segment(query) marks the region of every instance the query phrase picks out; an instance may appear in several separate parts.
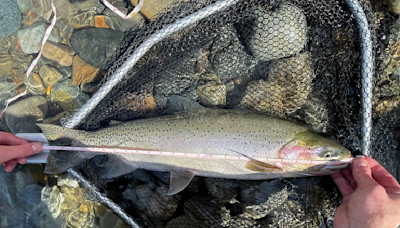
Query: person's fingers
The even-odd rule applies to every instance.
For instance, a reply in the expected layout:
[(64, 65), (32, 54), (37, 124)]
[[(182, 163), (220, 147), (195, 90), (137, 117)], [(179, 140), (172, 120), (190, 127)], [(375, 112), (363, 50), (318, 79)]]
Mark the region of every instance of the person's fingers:
[(10, 133), (2, 132), (0, 134), (0, 144), (3, 145), (21, 145), (29, 143), (27, 141), (16, 136)]
[(350, 198), (349, 197), (354, 191), (348, 180), (344, 177), (342, 173), (334, 173), (336, 174), (331, 174), (331, 176), (334, 181), (339, 188), (343, 197), (343, 201), (345, 201)]
[(0, 146), (0, 163), (6, 162), (13, 159), (17, 158), (26, 157), (41, 151), (42, 150), (42, 146), (38, 143), (29, 143), (29, 144), (14, 146)]
[(27, 163), (27, 159), (23, 157), (24, 158), (17, 158), (17, 162), (20, 164), (26, 164)]
[(371, 169), (368, 163), (368, 160), (364, 158), (364, 156), (360, 157), (356, 156), (358, 157), (353, 160), (352, 167), (352, 173), (354, 178), (357, 183), (357, 187), (365, 190), (369, 190), (374, 187), (375, 187), (379, 184), (372, 178)]
[(352, 176), (352, 171), (350, 169), (346, 169), (342, 171), (343, 176), (347, 179), (354, 191), (357, 187), (357, 183), (354, 179), (353, 174)]
[(365, 157), (368, 162), (371, 169), (372, 177), (381, 185), (386, 189), (390, 191), (394, 191), (398, 193), (400, 192), (400, 186), (396, 179), (383, 167), (375, 160), (369, 157)]
[(17, 160), (16, 159), (12, 159), (14, 160), (11, 160), (5, 163), (5, 170), (6, 172), (10, 172), (14, 169), (17, 164)]

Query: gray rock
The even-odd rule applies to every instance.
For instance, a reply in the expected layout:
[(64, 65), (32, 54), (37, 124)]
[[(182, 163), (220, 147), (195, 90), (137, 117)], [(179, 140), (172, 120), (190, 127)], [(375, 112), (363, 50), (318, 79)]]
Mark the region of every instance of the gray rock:
[(139, 185), (134, 190), (128, 189), (123, 193), (124, 197), (132, 201), (132, 202), (136, 207), (138, 209), (150, 217), (162, 220), (166, 220), (172, 217), (179, 204), (180, 196), (178, 195), (171, 196), (167, 194), (169, 188), (165, 186), (161, 186), (155, 189), (149, 185)]
[(89, 95), (88, 95), (84, 93), (80, 90), (79, 86), (72, 85), (72, 81), (71, 79), (67, 79), (54, 85), (51, 92), (50, 97), (51, 101), (56, 102), (61, 106), (64, 111), (74, 111), (78, 110), (81, 106), (85, 104), (89, 98)]
[(197, 223), (193, 221), (185, 215), (181, 215), (172, 219), (166, 224), (166, 228), (177, 228), (188, 227), (195, 228), (200, 227), (196, 224)]
[(206, 188), (207, 188), (209, 194), (215, 198), (216, 198), (220, 200), (224, 200), (228, 201), (232, 199), (235, 199), (238, 195), (239, 183), (235, 180), (226, 179), (212, 178), (204, 178)]
[(15, 0), (0, 0), (0, 38), (6, 37), (11, 35), (17, 31), (20, 27), (21, 21), (21, 14), (19, 10), (18, 6)]
[(174, 94), (183, 96), (196, 101), (198, 97), (196, 87), (198, 79), (195, 73), (195, 68), (192, 62), (187, 60), (183, 61), (173, 68), (166, 71), (161, 77), (157, 78), (154, 84), (154, 95), (158, 108), (162, 109), (166, 107), (170, 96)]
[(41, 192), (43, 188), (43, 186), (36, 184), (30, 184), (21, 189), (18, 193), (17, 197), (25, 203), (25, 202), (33, 206), (38, 205), (40, 202), (41, 204)]
[(64, 78), (71, 78), (72, 74), (72, 67), (60, 67), (59, 70), (63, 75)]
[(63, 74), (56, 68), (52, 66), (48, 65), (44, 65), (40, 68), (39, 73), (40, 77), (42, 78), (44, 83), (47, 87), (47, 85), (53, 86), (63, 78)]
[(98, 82), (93, 82), (84, 84), (80, 87), (82, 87), (82, 91), (86, 93), (90, 93), (89, 94), (93, 92), (97, 89), (100, 84), (100, 81), (96, 81)]
[(25, 0), (18, 0), (16, 1), (18, 6), (21, 13), (24, 14), (28, 13), (31, 9), (30, 5), (25, 3)]
[(4, 76), (0, 76), (0, 109), (1, 111), (5, 108), (7, 99), (8, 99), (16, 95), (17, 90), (16, 89), (16, 85), (11, 75), (5, 75)]
[(224, 82), (231, 80), (244, 75), (252, 70), (255, 66), (257, 62), (255, 58), (248, 54), (244, 50), (244, 46), (240, 42), (235, 28), (229, 27), (224, 30), (221, 33), (215, 40), (212, 46), (211, 57), (211, 63), (214, 71), (218, 77)]
[(306, 18), (302, 10), (295, 6), (290, 4), (280, 4), (277, 8), (272, 11), (259, 6), (251, 15), (243, 20), (238, 27), (245, 44), (252, 55), (260, 60), (265, 61), (287, 57), (299, 53), (303, 48), (306, 42), (307, 28)]
[[(111, 29), (120, 31), (124, 32), (129, 29), (131, 28), (139, 25), (139, 22), (144, 18), (140, 15), (142, 14), (137, 14), (131, 18), (125, 19), (124, 19), (109, 9), (106, 9), (103, 13), (105, 17), (105, 22)], [(118, 6), (118, 3), (122, 3), (124, 5), (126, 4), (123, 2), (117, 2), (114, 6), (118, 8), (119, 10), (125, 14), (127, 14), (128, 10), (128, 9), (122, 6)]]
[(89, 28), (80, 30), (72, 34), (70, 41), (71, 45), (74, 50), (79, 56), (83, 60), (87, 63), (98, 68), (104, 69), (107, 68), (106, 64), (108, 59), (113, 55), (118, 46), (122, 40), (124, 36), (123, 32), (108, 29), (96, 28)]
[[(42, 39), (49, 24), (43, 23), (35, 23), (23, 29), (22, 29), (17, 32), (19, 43), (24, 53), (29, 54), (37, 53), (40, 51)], [(55, 42), (60, 42), (60, 38), (57, 32), (53, 29), (50, 34), (48, 40)]]
[(7, 125), (10, 129), (13, 134), (22, 133), (31, 133), (40, 132), (40, 128), (36, 126), (36, 123), (43, 120), (46, 116), (48, 109), (47, 99), (42, 96), (33, 96), (28, 98), (27, 98), (17, 102), (13, 105), (9, 106), (5, 113), (5, 117)]

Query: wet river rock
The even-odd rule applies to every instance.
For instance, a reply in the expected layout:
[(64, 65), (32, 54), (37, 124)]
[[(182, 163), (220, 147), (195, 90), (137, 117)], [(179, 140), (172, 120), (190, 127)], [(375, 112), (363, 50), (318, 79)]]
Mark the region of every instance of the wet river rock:
[(108, 29), (100, 28), (89, 28), (80, 30), (72, 34), (70, 41), (72, 47), (83, 61), (97, 68), (105, 69), (107, 61), (114, 53), (124, 36), (123, 32)]
[(262, 112), (267, 112), (284, 117), (291, 114), (302, 107), (308, 97), (311, 87), (312, 80), (316, 77), (311, 66), (311, 58), (309, 53), (305, 52), (297, 56), (272, 61), (270, 65), (269, 77), (267, 81), (263, 80), (253, 81), (249, 83), (246, 93), (241, 102), (240, 106)]
[[(18, 34), (19, 43), (24, 53), (29, 54), (37, 53), (40, 51), (41, 45), (42, 40), (46, 30), (48, 28), (49, 24), (43, 23), (35, 23), (23, 29), (19, 30), (17, 34)], [(52, 30), (48, 39), (49, 40), (55, 42), (59, 42), (60, 40), (59, 36), (56, 30)]]
[(19, 10), (18, 6), (15, 0), (0, 0), (0, 38), (6, 37), (11, 35), (15, 32), (20, 28), (21, 20), (21, 14)]
[(274, 10), (269, 10), (259, 6), (249, 17), (245, 18), (239, 26), (239, 31), (243, 38), (245, 43), (251, 54), (259, 60), (266, 61), (290, 56), (299, 53), (303, 48), (306, 42), (307, 28), (306, 18), (302, 10), (295, 6), (290, 4), (281, 4)]
[(8, 107), (7, 111), (5, 113), (5, 117), (7, 125), (10, 129), (13, 134), (22, 133), (33, 133), (40, 132), (40, 129), (36, 125), (37, 121), (42, 121), (46, 116), (48, 109), (47, 99), (42, 96), (33, 96), (28, 98), (21, 100), (15, 103)]

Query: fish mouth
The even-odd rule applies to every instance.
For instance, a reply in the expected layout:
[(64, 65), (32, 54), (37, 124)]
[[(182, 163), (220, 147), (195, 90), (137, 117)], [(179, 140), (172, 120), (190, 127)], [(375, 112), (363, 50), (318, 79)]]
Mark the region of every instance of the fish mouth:
[(350, 166), (349, 165), (348, 163), (344, 163), (346, 164), (342, 164), (328, 165), (324, 167), (327, 169), (344, 169)]

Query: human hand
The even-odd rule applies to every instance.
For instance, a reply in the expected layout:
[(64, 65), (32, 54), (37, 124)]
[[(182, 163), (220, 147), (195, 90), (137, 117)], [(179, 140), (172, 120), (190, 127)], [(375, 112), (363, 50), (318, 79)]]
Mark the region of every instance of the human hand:
[(0, 132), (0, 164), (5, 164), (5, 171), (10, 172), (16, 167), (17, 163), (22, 164), (26, 164), (27, 162), (26, 157), (39, 152), (43, 149), (40, 143), (29, 143), (25, 140), (17, 137), (10, 133)]
[(342, 172), (331, 175), (337, 186), (339, 187), (343, 197), (342, 203), (336, 210), (334, 217), (334, 228), (397, 228), (400, 223), (400, 185), (393, 176), (376, 161), (369, 157), (364, 156), (363, 158), (355, 158), (350, 169), (343, 170)]

